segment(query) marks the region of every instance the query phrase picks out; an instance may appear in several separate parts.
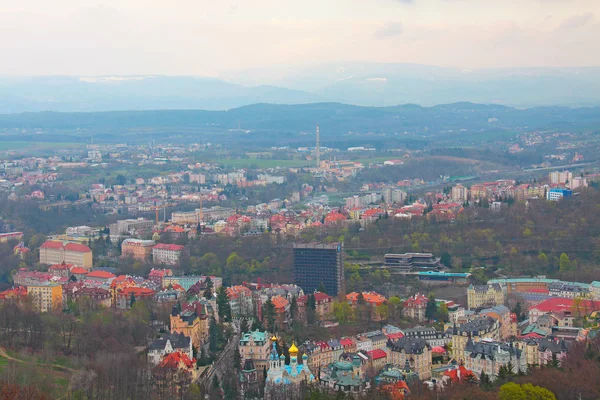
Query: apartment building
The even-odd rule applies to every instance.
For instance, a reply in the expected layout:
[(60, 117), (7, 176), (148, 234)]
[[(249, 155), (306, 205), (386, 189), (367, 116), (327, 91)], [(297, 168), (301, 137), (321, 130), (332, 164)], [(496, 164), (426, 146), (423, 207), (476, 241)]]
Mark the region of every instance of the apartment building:
[(153, 261), (157, 264), (178, 265), (180, 261), (182, 254), (184, 250), (184, 246), (173, 244), (165, 244), (159, 243), (152, 248)]
[(494, 283), (495, 284), (481, 285), (470, 285), (467, 290), (468, 302), (468, 309), (475, 309), (483, 307), (491, 307), (504, 304), (506, 300), (505, 292), (504, 291), (500, 284)]
[(32, 300), (33, 304), (40, 312), (61, 311), (62, 307), (63, 296), (62, 285), (55, 283), (44, 283), (40, 284), (32, 285), (27, 286), (27, 294)]
[(122, 257), (131, 257), (137, 260), (144, 261), (149, 260), (152, 254), (153, 248), (155, 246), (155, 242), (152, 240), (130, 239), (132, 238), (123, 240), (121, 247), (121, 253)]
[(77, 243), (51, 240), (45, 242), (40, 248), (39, 263), (47, 265), (64, 264), (69, 264), (91, 270), (93, 266), (93, 260), (92, 251), (88, 246)]

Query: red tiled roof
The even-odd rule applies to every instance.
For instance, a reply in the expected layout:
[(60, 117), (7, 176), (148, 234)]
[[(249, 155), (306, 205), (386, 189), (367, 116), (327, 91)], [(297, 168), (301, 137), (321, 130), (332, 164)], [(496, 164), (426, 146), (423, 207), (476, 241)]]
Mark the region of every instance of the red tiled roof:
[(392, 340), (396, 340), (400, 339), (404, 337), (404, 334), (401, 332), (397, 332), (395, 333), (387, 334), (388, 339)]
[[(542, 302), (537, 305), (530, 307), (529, 310), (535, 309), (544, 313), (555, 312), (573, 311), (576, 306), (574, 300), (575, 299), (563, 298), (551, 298)], [(600, 301), (581, 300), (579, 306), (582, 311), (585, 310), (589, 312), (600, 309)]]
[(120, 297), (121, 296), (131, 296), (132, 293), (135, 297), (141, 296), (151, 296), (155, 293), (152, 289), (140, 287), (127, 287), (123, 289), (119, 292)]
[(82, 244), (74, 243), (70, 243), (66, 244), (65, 249), (67, 251), (68, 251), (84, 253), (91, 252), (91, 249), (87, 246)]
[(444, 375), (450, 377), (451, 381), (454, 382), (458, 382), (462, 380), (463, 380), (469, 376), (473, 376), (474, 375), (472, 371), (467, 369), (462, 365), (458, 366), (460, 367), (450, 370), (444, 372)]
[(47, 269), (52, 270), (62, 270), (69, 269), (69, 270), (75, 265), (71, 264), (66, 264), (62, 263), (64, 264), (58, 264), (52, 265)]
[(288, 300), (280, 296), (273, 296), (271, 299), (276, 309), (282, 310), (283, 309), (289, 304)]
[(154, 245), (154, 249), (158, 249), (176, 251), (183, 251), (185, 246), (173, 244), (166, 244), (160, 243), (155, 246)]
[(340, 339), (340, 344), (345, 347), (347, 346), (351, 346), (355, 344), (354, 340), (351, 338), (342, 338), (344, 339)]
[(80, 275), (86, 275), (90, 272), (89, 271), (81, 267), (76, 267), (72, 269), (69, 271), (73, 274)]
[(114, 278), (117, 276), (109, 272), (98, 270), (95, 271), (93, 271), (87, 274), (87, 278), (96, 278), (109, 279)]
[(387, 353), (384, 351), (380, 349), (374, 349), (376, 350), (371, 350), (366, 353), (374, 360), (382, 359), (383, 358), (387, 358)]
[(320, 292), (316, 292), (314, 293), (315, 301), (318, 302), (319, 302), (330, 299), (333, 299), (333, 297), (326, 294), (327, 293)]
[(166, 367), (171, 368), (177, 368), (182, 365), (189, 369), (193, 368), (195, 361), (194, 359), (190, 359), (186, 354), (178, 352), (173, 352), (168, 355), (163, 359), (159, 365), (159, 367), (164, 368)]

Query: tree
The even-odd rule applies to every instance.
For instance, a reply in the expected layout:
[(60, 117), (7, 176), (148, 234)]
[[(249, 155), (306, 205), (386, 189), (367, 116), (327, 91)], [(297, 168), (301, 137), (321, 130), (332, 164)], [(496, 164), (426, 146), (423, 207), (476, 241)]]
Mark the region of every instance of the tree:
[(437, 305), (435, 297), (433, 294), (430, 294), (428, 300), (425, 312), (425, 315), (428, 320), (432, 320), (435, 319), (437, 311)]
[(248, 323), (246, 319), (247, 318), (242, 318), (241, 322), (240, 323), (240, 332), (243, 333), (247, 332), (249, 328)]
[(275, 307), (270, 297), (263, 305), (263, 321), (266, 321), (267, 328), (273, 331), (275, 327), (274, 328), (275, 322)]
[(449, 313), (448, 308), (445, 302), (442, 302), (437, 312), (436, 313), (436, 317), (438, 321), (444, 322), (448, 322), (449, 320)]
[(571, 267), (571, 262), (567, 254), (565, 253), (560, 254), (559, 265), (560, 272), (564, 272), (568, 271)]
[(213, 286), (214, 286), (210, 277), (207, 277), (205, 282), (206, 286), (206, 288), (204, 291), (203, 296), (208, 300), (210, 300), (212, 297), (212, 290)]
[(486, 389), (490, 389), (492, 384), (490, 377), (482, 370), (480, 376), (480, 385), (484, 390)]
[(509, 382), (500, 387), (499, 396), (499, 400), (556, 400), (556, 396), (551, 392), (544, 388), (530, 384), (526, 384), (520, 385), (513, 382)]
[(522, 307), (520, 302), (518, 302), (515, 305), (514, 309), (513, 307), (513, 313), (516, 314), (518, 321), (522, 321)]
[(297, 300), (295, 296), (293, 296), (290, 305), (290, 312), (291, 320), (294, 321), (295, 321), (298, 315), (298, 311)]
[(324, 282), (320, 282), (318, 287), (317, 290), (319, 292), (327, 294), (327, 291), (323, 283)]
[(241, 359), (241, 355), (239, 350), (239, 346), (236, 346), (234, 351), (233, 358), (233, 364), (236, 370), (238, 370), (240, 369), (242, 360)]
[(452, 264), (452, 259), (451, 255), (447, 252), (445, 252), (441, 255), (440, 262), (440, 263), (447, 267), (450, 267)]
[(219, 329), (217, 325), (216, 321), (214, 317), (212, 317), (209, 323), (209, 348), (210, 352), (214, 354), (214, 353), (218, 351), (218, 334), (219, 336), (218, 329)]
[(225, 287), (221, 286), (217, 291), (216, 304), (217, 302), (218, 313), (220, 320), (224, 322), (231, 322), (231, 309), (228, 296)]

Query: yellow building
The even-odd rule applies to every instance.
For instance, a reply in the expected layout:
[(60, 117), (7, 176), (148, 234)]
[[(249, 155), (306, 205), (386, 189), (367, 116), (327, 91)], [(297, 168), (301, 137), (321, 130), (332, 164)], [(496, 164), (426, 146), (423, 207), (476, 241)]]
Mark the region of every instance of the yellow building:
[(420, 380), (426, 380), (431, 378), (432, 374), (432, 358), (431, 347), (423, 338), (404, 337), (388, 345), (388, 354), (387, 361), (392, 364), (400, 367), (405, 366), (407, 361), (413, 371), (417, 373)]
[(495, 284), (481, 285), (470, 285), (467, 290), (468, 300), (468, 309), (476, 309), (484, 307), (492, 307), (505, 304), (505, 293), (500, 284), (494, 283)]
[(209, 318), (203, 305), (198, 305), (195, 310), (177, 310), (175, 305), (172, 314), (171, 312), (170, 323), (171, 333), (182, 333), (186, 336), (190, 337), (192, 341), (192, 345), (197, 348), (207, 340), (208, 336)]
[(490, 317), (481, 317), (473, 320), (458, 327), (455, 326), (452, 331), (452, 355), (455, 357), (462, 355), (464, 352), (465, 346), (470, 337), (473, 341), (479, 341), (482, 339), (492, 339), (497, 341), (500, 340), (500, 324), (498, 320)]
[(52, 265), (65, 263), (66, 264), (72, 264), (76, 266), (91, 270), (93, 266), (93, 261), (92, 250), (87, 246), (82, 244), (70, 242), (63, 243), (62, 241), (48, 240), (40, 247), (39, 252), (40, 256), (39, 261), (42, 264)]
[(61, 284), (51, 283), (43, 283), (45, 284), (31, 285), (27, 286), (27, 293), (30, 297), (35, 307), (41, 312), (58, 311), (62, 310), (63, 293)]

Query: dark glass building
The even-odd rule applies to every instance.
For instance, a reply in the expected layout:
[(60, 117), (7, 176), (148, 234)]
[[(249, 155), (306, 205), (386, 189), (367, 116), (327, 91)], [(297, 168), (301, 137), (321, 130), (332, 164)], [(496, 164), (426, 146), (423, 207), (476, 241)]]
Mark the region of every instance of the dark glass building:
[(339, 293), (344, 291), (343, 249), (343, 245), (340, 243), (325, 244), (321, 243), (298, 243), (294, 245), (293, 253), (294, 257), (293, 266), (295, 283), (303, 289), (305, 293), (313, 293), (319, 286), (321, 282), (330, 296), (335, 296)]

